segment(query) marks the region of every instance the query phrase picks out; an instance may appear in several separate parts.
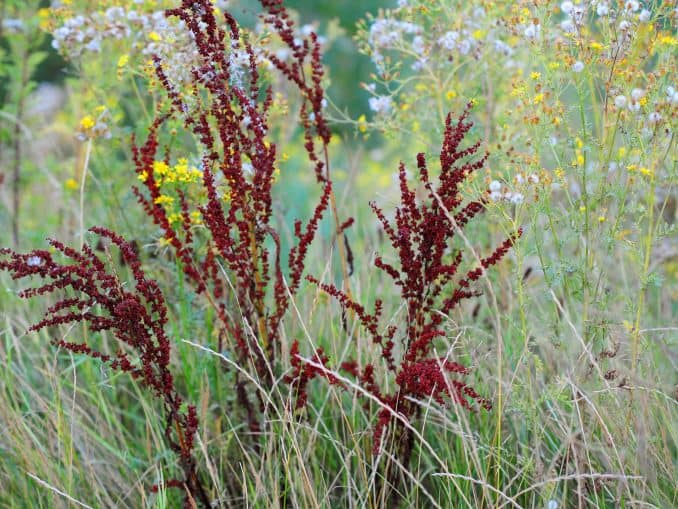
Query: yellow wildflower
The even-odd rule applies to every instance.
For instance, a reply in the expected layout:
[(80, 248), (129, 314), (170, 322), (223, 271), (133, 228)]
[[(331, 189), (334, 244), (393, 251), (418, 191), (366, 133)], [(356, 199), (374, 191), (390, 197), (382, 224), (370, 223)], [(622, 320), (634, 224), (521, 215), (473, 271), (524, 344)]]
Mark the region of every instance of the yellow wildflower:
[(172, 224), (180, 222), (181, 222), (182, 218), (181, 214), (177, 213), (172, 213), (167, 216), (168, 223)]
[(168, 174), (169, 172), (169, 166), (163, 161), (154, 161), (153, 166), (153, 172), (159, 176), (164, 176)]
[(123, 70), (127, 65), (129, 61), (129, 56), (128, 54), (124, 54), (119, 57), (117, 64), (117, 73), (118, 79), (122, 79)]
[(654, 172), (650, 169), (646, 167), (641, 167), (639, 170), (640, 173), (645, 176), (651, 178), (654, 176)]
[(174, 199), (173, 197), (165, 195), (161, 195), (153, 201), (155, 204), (164, 205), (170, 205), (173, 203)]
[(67, 190), (72, 191), (76, 190), (80, 187), (78, 183), (74, 178), (70, 178), (65, 181), (64, 185)]
[(202, 224), (201, 213), (198, 211), (194, 211), (190, 213), (190, 215), (191, 221), (195, 224)]
[(363, 113), (358, 119), (358, 128), (361, 133), (363, 133), (367, 131), (366, 117)]
[(678, 38), (674, 37), (667, 33), (668, 34), (662, 34), (662, 35), (658, 37), (657, 42), (658, 44), (669, 45), (673, 46), (678, 45)]
[(52, 23), (50, 19), (50, 8), (42, 8), (38, 10), (39, 24), (40, 29), (45, 31), (49, 31), (52, 27)]
[(89, 115), (83, 117), (80, 122), (80, 127), (84, 130), (88, 130), (94, 127), (96, 123), (93, 117)]

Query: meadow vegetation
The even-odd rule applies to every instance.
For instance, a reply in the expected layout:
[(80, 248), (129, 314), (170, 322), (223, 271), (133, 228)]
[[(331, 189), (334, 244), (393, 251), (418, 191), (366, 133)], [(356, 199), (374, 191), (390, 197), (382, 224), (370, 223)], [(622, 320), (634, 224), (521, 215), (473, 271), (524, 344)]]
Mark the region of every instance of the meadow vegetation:
[(371, 14), (352, 1), (342, 8), (341, 21), (320, 17), (324, 8), (302, 2), (215, 0), (0, 0), (0, 506), (5, 507), (242, 507), (667, 508), (677, 506), (678, 416), (678, 265), (676, 164), (678, 7), (663, 1), (391, 0)]

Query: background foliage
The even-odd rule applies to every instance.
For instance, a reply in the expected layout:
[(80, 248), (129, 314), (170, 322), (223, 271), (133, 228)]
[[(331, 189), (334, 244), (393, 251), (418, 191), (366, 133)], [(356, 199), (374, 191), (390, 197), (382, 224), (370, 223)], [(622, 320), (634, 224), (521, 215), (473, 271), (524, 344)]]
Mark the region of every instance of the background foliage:
[[(505, 260), (479, 284), (485, 294), (444, 317), (445, 337), (435, 343), (436, 351), (471, 368), (469, 382), (495, 405), (491, 412), (466, 413), (457, 406), (419, 400), (422, 417), (401, 501), (402, 507), (672, 507), (678, 504), (676, 487), (678, 259), (676, 228), (677, 10), (669, 1), (505, 2), (480, 1), (316, 2), (288, 1), (300, 28), (309, 23), (326, 40), (323, 52), (333, 139), (329, 147), (339, 211), (356, 222), (346, 235), (354, 257), (351, 289), (362, 303), (382, 298), (387, 319), (402, 319), (401, 301), (371, 269), (375, 251), (383, 253), (384, 235), (367, 202), (374, 199), (391, 218), (399, 196), (398, 161), (403, 161), (413, 182), (417, 152), (425, 151), (432, 161), (440, 151), (445, 115), (473, 102), (471, 141), (481, 140), (490, 153), (487, 168), (469, 177), (460, 190), (464, 198), (487, 202), (482, 218), (468, 224), (466, 247), (483, 254), (523, 227), (524, 233)], [(163, 95), (145, 51), (152, 43), (168, 62), (176, 52), (154, 12), (173, 5), (170, 1), (0, 1), (0, 246), (46, 249), (46, 236), (78, 247), (88, 226), (101, 224), (136, 242), (144, 270), (158, 281), (167, 298), (177, 388), (198, 410), (197, 452), (213, 501), (250, 507), (384, 506), (386, 496), (381, 469), (398, 454), (390, 448), (375, 457), (370, 440), (378, 407), (320, 379), (308, 384), (308, 407), (303, 414), (283, 405), (265, 410), (270, 432), (259, 450), (249, 443), (247, 425), (234, 414), (237, 371), (231, 353), (221, 348), (213, 317), (183, 275), (159, 228), (146, 218), (130, 187), (139, 183), (132, 158), (131, 134), (144, 140)], [(53, 338), (90, 339), (91, 332), (82, 326), (26, 332), (44, 313), (45, 302), (18, 300), (19, 285), (2, 273), (0, 295), (0, 485), (0, 505), (11, 507), (175, 507), (183, 497), (177, 490), (150, 491), (180, 469), (163, 436), (162, 408), (134, 381), (86, 357), (47, 345)], [(284, 341), (299, 340), (304, 357), (320, 346), (336, 362), (355, 355), (377, 363), (381, 354), (355, 320), (314, 285), (304, 283), (286, 320)], [(274, 223), (291, 233), (294, 218), (311, 215), (318, 191), (299, 127), (290, 120), (300, 101), (280, 80), (271, 116), (281, 178), (274, 196)], [(143, 29), (109, 36), (87, 48), (77, 35), (87, 22), (75, 22), (67, 37), (57, 31), (79, 16), (107, 21), (106, 12), (118, 7), (150, 16)], [(307, 269), (327, 283), (342, 285), (332, 222), (323, 221)], [(221, 9), (231, 9), (244, 27), (255, 29), (259, 7), (243, 2), (214, 2)], [(162, 135), (190, 156), (196, 142), (177, 121)], [(112, 350), (113, 338), (103, 333), (96, 344)], [(112, 258), (122, 279), (130, 278), (129, 268)]]

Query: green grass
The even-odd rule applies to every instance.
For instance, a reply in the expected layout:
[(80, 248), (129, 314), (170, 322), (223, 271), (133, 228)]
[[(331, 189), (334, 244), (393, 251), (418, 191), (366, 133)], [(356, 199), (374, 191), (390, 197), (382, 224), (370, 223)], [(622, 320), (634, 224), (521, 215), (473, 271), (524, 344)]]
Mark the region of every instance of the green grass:
[[(414, 174), (417, 150), (425, 150), (432, 162), (440, 145), (440, 117), (475, 100), (473, 139), (485, 139), (490, 170), (470, 181), (463, 191), (468, 197), (480, 197), (496, 179), (508, 190), (525, 194), (523, 203), (489, 202), (487, 211), (466, 229), (458, 245), (481, 256), (522, 225), (526, 232), (504, 261), (480, 281), (485, 294), (455, 310), (444, 322), (446, 337), (436, 342), (436, 351), (471, 366), (470, 384), (494, 402), (494, 410), (469, 413), (457, 406), (420, 400), (421, 415), (410, 423), (416, 436), (410, 469), (402, 469), (401, 507), (503, 508), (590, 507), (605, 508), (676, 507), (677, 452), (678, 255), (676, 245), (676, 106), (666, 100), (666, 87), (676, 86), (675, 42), (663, 43), (676, 19), (664, 2), (645, 2), (657, 31), (648, 33), (640, 22), (624, 57), (611, 64), (604, 58), (616, 31), (591, 14), (589, 28), (573, 39), (576, 45), (526, 42), (520, 37), (523, 27), (512, 3), (489, 3), (479, 29), (511, 41), (488, 20), (502, 19), (513, 32), (516, 67), (507, 67), (487, 48), (474, 61), (459, 55), (450, 68), (432, 40), (426, 73), (409, 69), (416, 52), (410, 36), (403, 36), (389, 54), (375, 94), (393, 97), (393, 113), (357, 122), (333, 111), (337, 124), (357, 128), (330, 147), (340, 214), (357, 219), (348, 234), (356, 264), (351, 280), (353, 295), (370, 309), (377, 297), (385, 300), (385, 325), (403, 319), (402, 300), (371, 266), (375, 251), (392, 258), (366, 202), (375, 200), (391, 214), (398, 186), (392, 178), (400, 158)], [(86, 55), (66, 81), (72, 92), (52, 119), (18, 118), (17, 100), (40, 103), (26, 77), (4, 71), (11, 91), (0, 101), (0, 166), (10, 168), (16, 120), (31, 134), (23, 133), (21, 249), (42, 247), (48, 235), (78, 245), (81, 213), (85, 225), (104, 224), (140, 242), (143, 266), (161, 285), (172, 311), (167, 332), (173, 343), (173, 371), (179, 392), (197, 407), (201, 427), (195, 444), (200, 473), (211, 497), (220, 507), (378, 508), (387, 506), (384, 469), (399, 469), (397, 451), (389, 434), (379, 455), (372, 452), (372, 434), (380, 402), (359, 397), (361, 388), (348, 378), (346, 390), (316, 378), (310, 384), (307, 410), (293, 411), (294, 396), (280, 378), (267, 390), (252, 379), (248, 389), (265, 403), (263, 436), (253, 439), (233, 386), (255, 371), (233, 363), (233, 353), (220, 345), (213, 307), (195, 293), (129, 190), (134, 180), (128, 133), (144, 133), (161, 94), (145, 79), (140, 56), (121, 81), (110, 64), (132, 48), (126, 40), (108, 43), (99, 55)], [(108, 334), (95, 335), (80, 326), (26, 333), (52, 302), (19, 300), (19, 285), (0, 273), (0, 506), (10, 508), (97, 507), (179, 507), (183, 494), (175, 488), (152, 493), (151, 486), (181, 474), (177, 459), (165, 442), (162, 409), (142, 386), (86, 357), (51, 347), (53, 338), (86, 339), (113, 353), (118, 345)], [(339, 305), (312, 285), (303, 285), (285, 319), (281, 342), (284, 353), (297, 338), (306, 356), (322, 345), (335, 366), (351, 357), (380, 364), (380, 351), (350, 316), (345, 325)], [(300, 135), (281, 112), (275, 112), (276, 140), (288, 157), (275, 196), (275, 217), (285, 245), (291, 237), (291, 219), (309, 212), (316, 194)], [(480, 3), (449, 2), (410, 2), (414, 8), (379, 15), (422, 24), (426, 36), (458, 27)], [(66, 183), (82, 175), (85, 146), (71, 140), (80, 120), (100, 103), (112, 111), (113, 140), (94, 139), (81, 209), (79, 191)], [(308, 272), (325, 281), (341, 281), (337, 246), (331, 243), (331, 223), (325, 222), (308, 258)], [(536, 8), (515, 2), (541, 21), (544, 42), (557, 35), (563, 14), (549, 2)], [(12, 245), (10, 176), (8, 171), (0, 190), (0, 245)], [(647, 93), (641, 119), (612, 105), (616, 96), (640, 87)], [(8, 2), (8, 16), (38, 21), (38, 2)], [(22, 34), (4, 35), (18, 40), (3, 45), (2, 62), (20, 63), (27, 47), (17, 42)], [(663, 115), (652, 137), (643, 130), (653, 107)], [(196, 152), (196, 141), (180, 133), (175, 142), (187, 155)], [(53, 149), (38, 153), (34, 141), (57, 132)], [(369, 54), (367, 24), (358, 33), (358, 45)], [(568, 59), (586, 61), (585, 71), (575, 75)], [(73, 12), (86, 11), (89, 2), (74, 2)], [(343, 72), (327, 60), (329, 76)], [(289, 368), (289, 359), (283, 357), (278, 372)], [(130, 277), (125, 267), (116, 266), (123, 279)], [(603, 50), (590, 49), (592, 40), (601, 42)], [(299, 100), (290, 95), (291, 110)]]

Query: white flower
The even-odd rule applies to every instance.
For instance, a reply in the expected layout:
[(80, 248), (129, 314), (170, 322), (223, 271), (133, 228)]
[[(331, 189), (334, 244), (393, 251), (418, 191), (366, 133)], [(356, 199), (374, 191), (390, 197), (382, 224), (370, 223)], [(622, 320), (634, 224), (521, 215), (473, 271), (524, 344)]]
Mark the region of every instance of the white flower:
[(627, 98), (623, 95), (619, 95), (615, 97), (614, 102), (614, 103), (617, 108), (623, 108), (627, 103)]
[(24, 25), (23, 21), (20, 19), (11, 18), (7, 18), (2, 20), (2, 28), (6, 30), (11, 33), (18, 33), (23, 31)]
[(585, 10), (585, 5), (581, 4), (583, 5), (577, 5), (574, 7), (571, 15), (573, 19), (577, 24), (581, 24), (584, 20)]
[(638, 88), (634, 88), (631, 93), (631, 96), (634, 101), (638, 101), (645, 96), (645, 90)]
[(601, 17), (606, 16), (609, 14), (609, 8), (607, 3), (605, 2), (601, 2), (603, 3), (598, 4), (596, 9), (596, 13)]
[(632, 12), (636, 12), (640, 7), (640, 5), (638, 1), (634, 0), (630, 0), (625, 3), (625, 9), (628, 11)]
[(413, 51), (419, 55), (423, 55), (423, 54), (425, 50), (425, 42), (423, 37), (421, 36), (415, 36), (413, 39), (412, 43), (412, 47)]
[(95, 125), (92, 129), (92, 134), (97, 137), (102, 137), (105, 139), (111, 139), (112, 135), (108, 126), (105, 122), (99, 121)]
[(287, 60), (291, 53), (291, 51), (287, 48), (281, 48), (277, 50), (275, 54), (277, 59), (283, 61)]
[(502, 41), (498, 39), (494, 40), (494, 47), (496, 51), (501, 53), (505, 56), (510, 56), (513, 54), (513, 50), (509, 45)]
[(536, 174), (531, 174), (529, 177), (529, 181), (534, 184), (538, 184), (540, 179), (539, 180), (539, 176)]
[(369, 106), (371, 110), (377, 113), (387, 113), (391, 108), (391, 97), (387, 96), (377, 96), (369, 99)]
[(39, 266), (42, 265), (43, 261), (42, 257), (36, 256), (32, 256), (27, 259), (27, 265), (33, 267)]
[(405, 32), (410, 34), (415, 33), (421, 33), (422, 29), (419, 25), (413, 23), (407, 22), (399, 22), (398, 27)]
[(626, 20), (622, 20), (619, 25), (619, 30), (623, 32), (627, 31), (630, 27), (631, 25), (629, 24), (631, 23)]
[(522, 184), (526, 181), (521, 173), (518, 173), (515, 177), (515, 181), (519, 184)]
[(500, 201), (502, 198), (502, 193), (499, 191), (492, 191), (490, 194), (490, 200), (495, 201)]
[(614, 173), (618, 168), (618, 164), (615, 162), (610, 162), (608, 168), (608, 172), (610, 173)]
[(85, 45), (85, 49), (92, 52), (99, 52), (101, 49), (101, 41), (98, 39), (93, 39)]
[(115, 21), (119, 19), (123, 19), (126, 17), (124, 9), (121, 7), (110, 7), (105, 13), (106, 18), (110, 21)]
[(472, 41), (469, 39), (463, 39), (459, 44), (459, 51), (462, 55), (466, 55), (470, 52), (472, 45)]
[(639, 15), (638, 19), (642, 22), (646, 22), (650, 20), (651, 14), (651, 12), (649, 10), (645, 9), (643, 9)]
[(536, 24), (532, 23), (526, 27), (524, 31), (524, 36), (528, 39), (537, 39), (539, 36), (541, 29), (541, 28), (540, 24)]
[(573, 2), (569, 1), (565, 1), (561, 3), (560, 8), (563, 13), (569, 14), (573, 11), (574, 6)]
[(411, 65), (411, 69), (415, 71), (419, 71), (423, 69), (428, 59), (426, 57), (422, 57), (417, 60)]
[(572, 19), (568, 18), (568, 19), (563, 20), (560, 25), (563, 32), (570, 34), (570, 33), (574, 33), (576, 30), (575, 25)]
[(490, 191), (495, 192), (500, 190), (501, 188), (501, 183), (496, 180), (493, 180), (489, 185), (489, 187)]
[(389, 46), (394, 44), (400, 38), (400, 34), (396, 29), (396, 23), (390, 20), (377, 19), (370, 28), (370, 33), (369, 38), (372, 43), (377, 46)]
[(557, 509), (558, 507), (558, 503), (556, 500), (552, 499), (548, 501), (546, 509)]
[(513, 193), (511, 197), (510, 198), (510, 202), (517, 205), (523, 203), (524, 199), (524, 196), (520, 193)]
[(572, 65), (572, 69), (575, 73), (579, 73), (583, 70), (585, 66), (583, 62), (579, 61), (577, 61)]
[(453, 50), (456, 46), (456, 42), (459, 37), (459, 33), (455, 31), (447, 31), (443, 36), (438, 39), (438, 44), (444, 48), (448, 50)]

